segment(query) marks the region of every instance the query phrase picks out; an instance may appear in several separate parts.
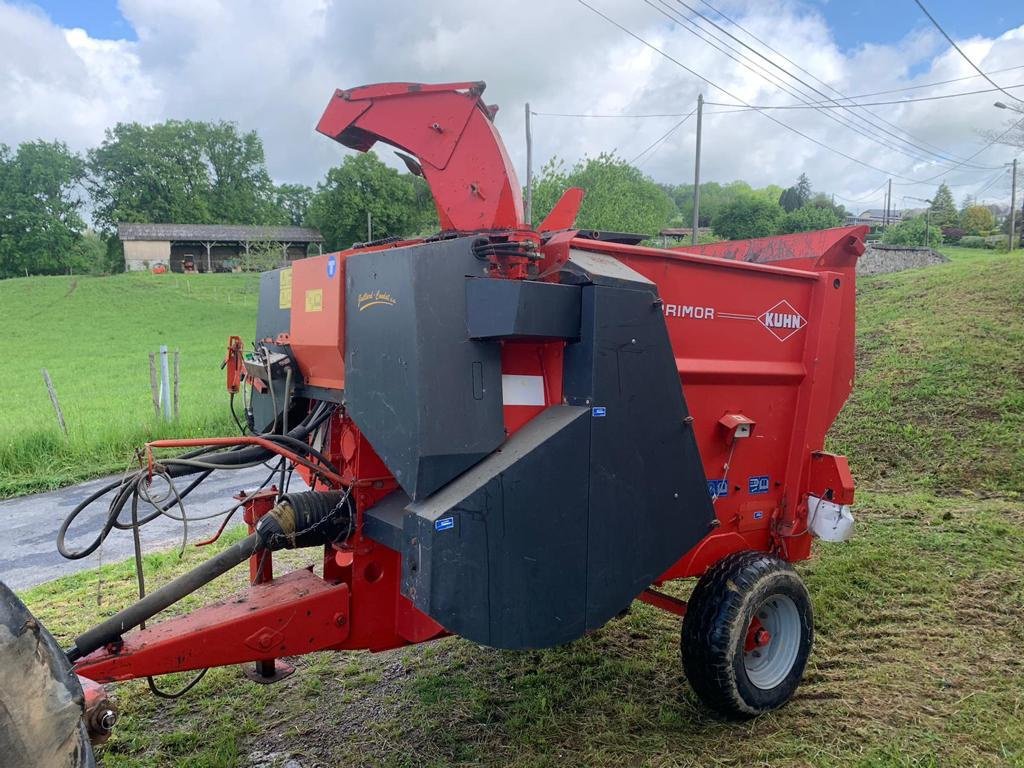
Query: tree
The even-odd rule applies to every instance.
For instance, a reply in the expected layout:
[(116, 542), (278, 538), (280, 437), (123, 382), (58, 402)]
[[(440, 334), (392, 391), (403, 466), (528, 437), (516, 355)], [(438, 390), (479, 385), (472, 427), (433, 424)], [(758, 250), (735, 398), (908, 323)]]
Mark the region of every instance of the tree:
[(295, 226), (301, 226), (305, 224), (308, 208), (314, 191), (308, 186), (300, 184), (286, 184), (275, 187), (274, 194), (274, 203), (283, 214), (287, 222)]
[(112, 233), (118, 221), (190, 223), (280, 224), (286, 221), (286, 214), (275, 204), (273, 185), (266, 169), (262, 142), (255, 132), (240, 133), (236, 125), (226, 122), (169, 121), (149, 126), (133, 123), (120, 123), (108, 130), (102, 144), (88, 153), (89, 185), (93, 196), (95, 221), (106, 233)]
[(85, 226), (80, 213), (83, 203), (78, 191), (84, 172), (83, 160), (60, 142), (33, 141), (22, 143), (14, 154), (7, 145), (0, 145), (0, 278), (26, 274), (59, 274), (75, 268), (75, 247)]
[(842, 219), (832, 207), (819, 207), (812, 204), (808, 204), (784, 215), (777, 231), (782, 234), (825, 229), (838, 226), (842, 223)]
[(744, 196), (736, 199), (724, 207), (714, 218), (712, 224), (715, 233), (727, 239), (745, 239), (769, 236), (776, 233), (784, 215), (783, 209), (775, 202), (755, 196)]
[(907, 219), (885, 229), (881, 241), (886, 244), (898, 245), (922, 246), (927, 245), (934, 246), (940, 243), (942, 238), (941, 228), (929, 222), (926, 231), (926, 217), (918, 216), (911, 219)]
[(319, 229), (329, 249), (345, 249), (356, 243), (369, 240), (367, 214), (372, 217), (372, 238), (378, 239), (390, 236), (409, 236), (418, 233), (422, 225), (423, 209), (417, 199), (417, 186), (412, 175), (400, 173), (384, 164), (375, 153), (367, 152), (345, 157), (341, 165), (330, 169), (324, 181), (319, 184), (309, 203), (307, 218), (309, 224)]
[(990, 230), (995, 229), (995, 220), (993, 214), (987, 207), (979, 205), (973, 205), (966, 208), (961, 215), (960, 224), (962, 229), (969, 235), (981, 235), (988, 234)]
[(806, 205), (810, 202), (812, 193), (811, 184), (806, 174), (800, 173), (797, 184), (782, 191), (778, 199), (779, 204), (788, 214)]
[(612, 154), (602, 153), (596, 157), (582, 159), (569, 172), (564, 171), (562, 161), (554, 160), (545, 165), (535, 186), (533, 197), (536, 221), (542, 220), (556, 203), (566, 188), (574, 186), (583, 188), (586, 192), (576, 223), (580, 228), (639, 233), (654, 235), (668, 224), (676, 210), (675, 204), (666, 191), (636, 168)]
[(932, 200), (930, 211), (930, 223), (938, 227), (956, 225), (958, 221), (958, 214), (952, 194), (948, 186), (943, 182), (939, 186)]

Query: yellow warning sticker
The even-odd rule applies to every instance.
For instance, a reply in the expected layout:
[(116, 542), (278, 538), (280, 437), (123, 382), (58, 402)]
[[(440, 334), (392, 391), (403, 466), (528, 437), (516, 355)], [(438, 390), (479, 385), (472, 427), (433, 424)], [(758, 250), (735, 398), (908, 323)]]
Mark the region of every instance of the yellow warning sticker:
[(282, 270), (280, 274), (279, 295), (279, 309), (291, 309), (292, 287), (292, 268), (287, 268)]
[(305, 291), (305, 312), (321, 312), (323, 309), (323, 290), (319, 288)]

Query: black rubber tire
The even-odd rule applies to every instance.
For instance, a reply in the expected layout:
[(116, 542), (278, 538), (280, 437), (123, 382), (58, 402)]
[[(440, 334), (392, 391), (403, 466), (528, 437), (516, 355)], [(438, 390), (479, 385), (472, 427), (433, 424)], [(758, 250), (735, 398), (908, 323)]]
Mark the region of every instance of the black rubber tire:
[[(783, 705), (793, 696), (801, 680), (813, 641), (813, 613), (807, 590), (791, 565), (775, 556), (761, 552), (746, 551), (730, 555), (710, 568), (699, 580), (688, 603), (681, 634), (681, 652), (684, 671), (694, 691), (703, 702), (717, 713), (731, 719), (748, 719)], [(744, 661), (747, 631), (756, 613), (773, 596), (785, 596), (795, 605), (799, 620), (799, 644), (795, 658), (781, 682), (771, 688), (761, 688), (751, 683)]]
[(48, 631), (38, 623), (22, 602), (4, 583), (0, 581), (0, 764), (6, 768), (95, 768), (95, 761), (82, 718), (84, 696), (79, 681), (66, 657)]

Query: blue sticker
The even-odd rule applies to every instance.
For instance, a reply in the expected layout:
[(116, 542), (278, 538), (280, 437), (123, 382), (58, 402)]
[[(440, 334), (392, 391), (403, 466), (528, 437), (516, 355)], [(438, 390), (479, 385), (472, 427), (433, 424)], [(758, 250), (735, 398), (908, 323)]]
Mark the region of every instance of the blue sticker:
[(755, 511), (753, 515), (753, 519), (758, 520), (762, 519), (764, 515), (764, 512), (759, 510), (760, 511)]
[(728, 483), (726, 479), (718, 479), (714, 480), (708, 480), (707, 485), (709, 496), (721, 498), (728, 495)]
[(454, 528), (455, 522), (452, 516), (439, 519), (435, 522), (435, 529), (438, 531), (442, 531)]
[(592, 407), (592, 417), (606, 417), (606, 407)]
[(337, 271), (337, 260), (335, 255), (330, 255), (328, 258), (326, 268), (328, 278), (333, 278)]
[(770, 484), (769, 476), (751, 476), (748, 480), (748, 492), (753, 495), (765, 494), (769, 492)]

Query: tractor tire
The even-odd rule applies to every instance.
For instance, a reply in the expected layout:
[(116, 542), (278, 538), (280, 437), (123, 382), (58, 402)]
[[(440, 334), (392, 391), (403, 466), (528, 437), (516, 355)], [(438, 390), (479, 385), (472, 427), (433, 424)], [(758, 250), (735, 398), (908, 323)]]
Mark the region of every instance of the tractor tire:
[(0, 764), (14, 768), (95, 768), (95, 760), (83, 721), (84, 695), (79, 681), (65, 655), (49, 632), (39, 623), (13, 591), (0, 581)]
[(714, 565), (701, 577), (692, 594), (682, 623), (681, 652), (685, 674), (698, 697), (714, 711), (730, 719), (748, 719), (783, 705), (792, 697), (801, 680), (813, 641), (813, 620), (811, 603), (806, 588), (790, 564), (770, 554), (748, 551), (730, 555)]

